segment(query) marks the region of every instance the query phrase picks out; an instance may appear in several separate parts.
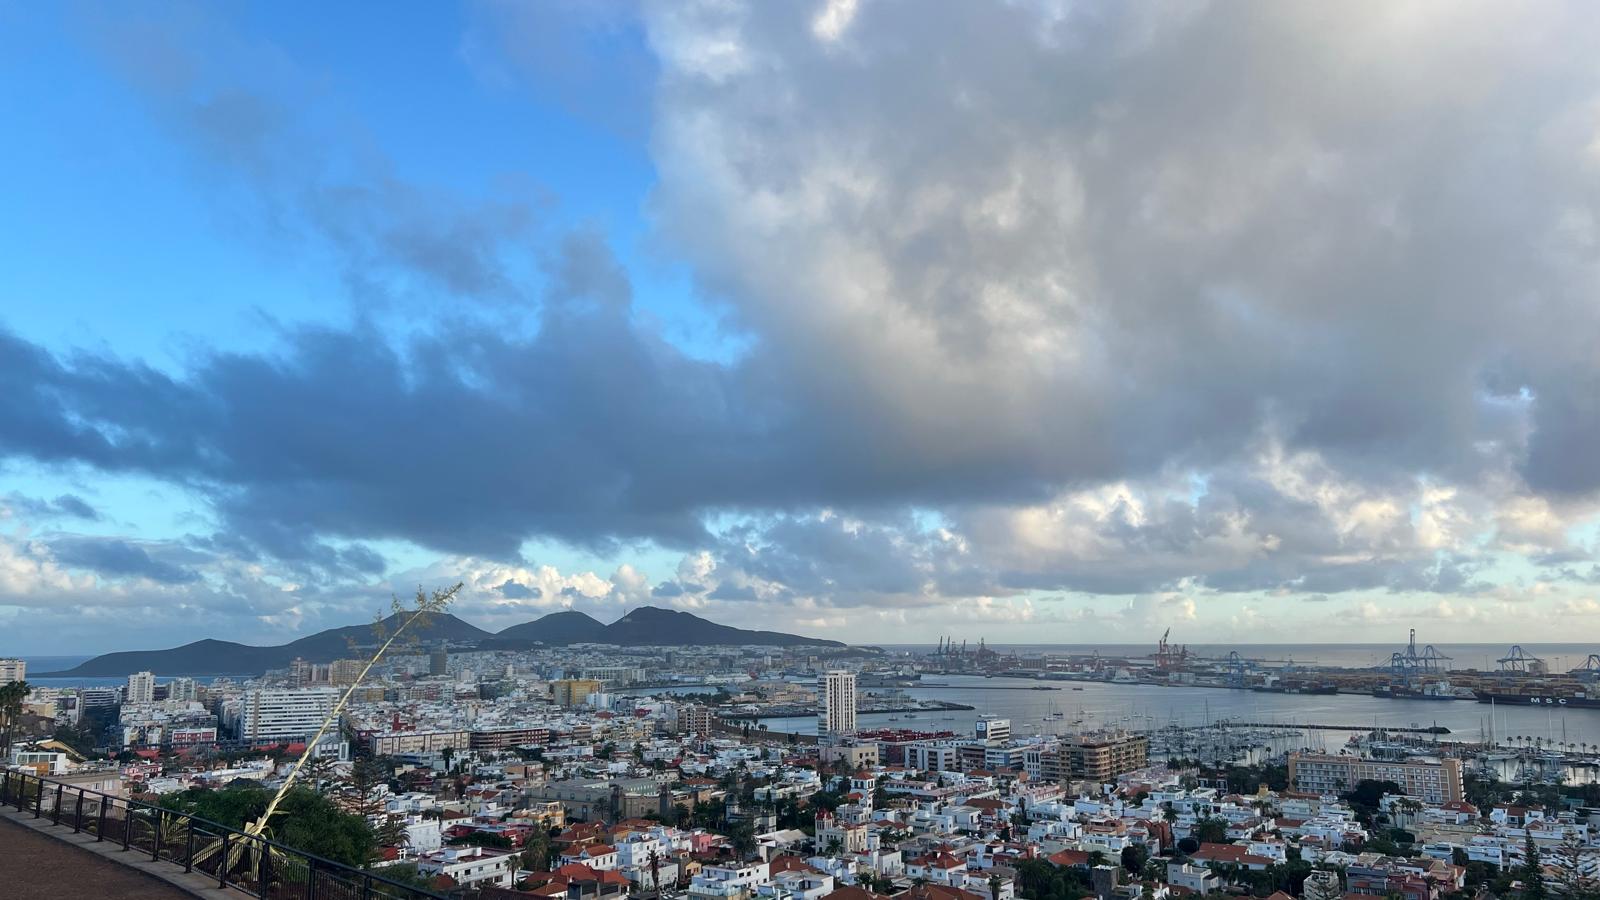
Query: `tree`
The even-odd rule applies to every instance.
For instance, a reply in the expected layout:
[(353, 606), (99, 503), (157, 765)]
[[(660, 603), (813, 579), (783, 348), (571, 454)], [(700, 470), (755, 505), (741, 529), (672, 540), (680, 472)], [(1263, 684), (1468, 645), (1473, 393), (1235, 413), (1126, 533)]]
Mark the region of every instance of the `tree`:
[(998, 873), (991, 874), (987, 882), (989, 888), (991, 900), (999, 900), (1001, 889), (1004, 883)]
[(1558, 851), (1556, 881), (1561, 887), (1559, 892), (1563, 900), (1597, 900), (1600, 896), (1600, 885), (1591, 873), (1593, 865), (1589, 864), (1595, 850), (1586, 846), (1576, 831), (1569, 831), (1563, 838)]
[(383, 847), (400, 847), (406, 845), (409, 841), (409, 833), (400, 817), (394, 814), (388, 814), (377, 830), (376, 835), (378, 844)]
[(239, 829), (260, 818), (276, 798), (282, 817), (274, 826), (274, 841), (357, 868), (364, 866), (372, 858), (378, 840), (366, 818), (344, 812), (322, 795), (301, 787), (275, 798), (273, 793), (254, 785), (240, 785), (218, 790), (196, 788), (162, 797), (163, 807)]
[(551, 855), (551, 844), (549, 832), (541, 827), (533, 832), (525, 841), (521, 855), (522, 867), (534, 871), (544, 871), (550, 869)]
[(650, 875), (651, 876), (650, 887), (659, 894), (660, 886), (659, 872), (660, 868), (661, 855), (659, 851), (653, 849), (650, 853), (648, 859)]
[(384, 764), (374, 758), (359, 758), (353, 762), (348, 775), (342, 781), (342, 786), (347, 795), (347, 804), (351, 811), (364, 817), (371, 818), (382, 812), (385, 804), (380, 787), (386, 783), (387, 772)]
[(753, 825), (749, 820), (742, 820), (730, 830), (729, 836), (733, 851), (741, 859), (746, 859), (754, 855), (757, 845)]
[(1208, 817), (1199, 821), (1194, 830), (1194, 836), (1200, 843), (1224, 843), (1227, 839), (1227, 823), (1224, 819), (1213, 817)]
[(491, 832), (475, 830), (464, 835), (448, 840), (449, 844), (459, 846), (477, 846), (504, 849), (512, 848), (512, 841), (505, 836)]
[(326, 755), (316, 754), (308, 759), (302, 771), (302, 778), (310, 789), (323, 792), (333, 779), (335, 764), (335, 760)]
[(1370, 814), (1378, 809), (1380, 800), (1385, 794), (1400, 795), (1404, 793), (1400, 785), (1394, 781), (1363, 779), (1351, 791), (1343, 796), (1353, 807)]
[(1547, 894), (1544, 882), (1543, 868), (1539, 850), (1531, 835), (1525, 837), (1524, 861), (1519, 870), (1519, 876), (1523, 883), (1521, 895), (1522, 900), (1545, 900)]
[(13, 681), (0, 687), (0, 757), (9, 757), (15, 727), (21, 716), (23, 704), (31, 689), (25, 681)]
[(1149, 857), (1148, 849), (1143, 844), (1130, 844), (1121, 851), (1120, 858), (1121, 865), (1130, 875), (1137, 876), (1141, 874), (1145, 864)]

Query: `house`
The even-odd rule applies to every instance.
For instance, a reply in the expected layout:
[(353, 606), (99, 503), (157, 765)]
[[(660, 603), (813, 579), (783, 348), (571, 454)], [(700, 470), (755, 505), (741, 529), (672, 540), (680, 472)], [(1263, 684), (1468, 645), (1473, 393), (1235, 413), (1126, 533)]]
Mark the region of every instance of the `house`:
[(965, 883), (967, 871), (966, 863), (945, 851), (939, 851), (929, 855), (906, 860), (905, 865), (906, 876), (914, 880), (920, 878), (934, 884), (940, 884), (948, 886), (959, 886)]
[(560, 859), (563, 864), (577, 864), (587, 866), (597, 871), (616, 870), (620, 864), (620, 856), (617, 848), (608, 844), (596, 843), (579, 846), (561, 854)]
[(836, 891), (836, 882), (833, 876), (807, 869), (794, 869), (774, 875), (769, 882), (758, 886), (757, 896), (774, 900), (819, 900)]
[(1262, 871), (1275, 862), (1272, 858), (1251, 854), (1245, 846), (1229, 844), (1203, 843), (1196, 852), (1192, 854), (1192, 859), (1197, 863), (1207, 866), (1218, 866), (1231, 865), (1254, 871)]
[(1169, 863), (1167, 867), (1167, 881), (1171, 886), (1185, 888), (1203, 896), (1221, 888), (1221, 880), (1217, 873), (1205, 866), (1195, 866), (1188, 863)]
[(770, 881), (770, 865), (765, 862), (724, 861), (713, 864), (708, 863), (692, 878), (688, 894), (690, 898), (712, 900), (748, 900), (755, 896), (760, 886)]
[(463, 847), (446, 847), (420, 854), (416, 861), (418, 872), (423, 875), (448, 877), (458, 886), (464, 888), (478, 888), (494, 886), (512, 887), (519, 857), (513, 851), (473, 846)]

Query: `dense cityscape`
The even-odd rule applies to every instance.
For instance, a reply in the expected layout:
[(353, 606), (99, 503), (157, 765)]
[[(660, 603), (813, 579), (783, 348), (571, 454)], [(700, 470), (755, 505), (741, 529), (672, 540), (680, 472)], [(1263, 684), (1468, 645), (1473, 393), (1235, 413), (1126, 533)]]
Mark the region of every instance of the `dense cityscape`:
[[(599, 644), (483, 649), (473, 641), (427, 640), (424, 629), (416, 641), (379, 655), (375, 641), (351, 643), (347, 658), (304, 660), (248, 678), (129, 674), (117, 685), (29, 687), (25, 660), (0, 660), (9, 803), (28, 813), (29, 794), (10, 785), (25, 773), (114, 809), (116, 798), (237, 828), (290, 781), (294, 818), (278, 840), (402, 887), (448, 896), (775, 898), (1160, 898), (1223, 893), (1331, 898), (1351, 895), (1430, 900), (1530, 891), (1529, 878), (1561, 894), (1591, 890), (1600, 858), (1600, 744), (1515, 735), (1455, 734), (1445, 727), (1373, 728), (1308, 720), (1161, 722), (1046, 711), (1021, 721), (926, 693), (1069, 692), (1120, 684), (1156, 694), (1177, 688), (1328, 697), (1343, 691), (1409, 705), (1440, 699), (1550, 707), (1567, 699), (1577, 717), (1596, 670), (1587, 663), (1564, 674), (1517, 647), (1488, 671), (1446, 669), (1448, 657), (1412, 639), (1374, 669), (1275, 663), (1235, 653), (1207, 659), (1162, 637), (1147, 655), (1027, 653), (949, 640), (917, 652), (845, 647), (827, 643), (669, 646)], [(51, 822), (84, 814), (35, 787), (32, 812)], [(948, 725), (963, 710), (972, 727)]]

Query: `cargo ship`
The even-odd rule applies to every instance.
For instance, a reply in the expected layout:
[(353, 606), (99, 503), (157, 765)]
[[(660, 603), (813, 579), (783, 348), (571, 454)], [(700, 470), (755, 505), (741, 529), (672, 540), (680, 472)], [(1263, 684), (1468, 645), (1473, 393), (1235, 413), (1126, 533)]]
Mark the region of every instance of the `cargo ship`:
[(1446, 679), (1419, 687), (1404, 684), (1381, 685), (1372, 691), (1372, 695), (1379, 698), (1437, 701), (1448, 701), (1472, 699), (1477, 692), (1468, 692), (1464, 688), (1452, 687)]
[(1292, 683), (1288, 684), (1258, 685), (1250, 687), (1253, 691), (1267, 693), (1302, 694), (1317, 695), (1336, 695), (1339, 691), (1337, 684), (1309, 683)]
[(1572, 694), (1559, 694), (1553, 691), (1536, 689), (1523, 692), (1508, 690), (1476, 690), (1474, 694), (1479, 703), (1488, 703), (1573, 708), (1600, 708), (1600, 697), (1590, 696), (1586, 693)]

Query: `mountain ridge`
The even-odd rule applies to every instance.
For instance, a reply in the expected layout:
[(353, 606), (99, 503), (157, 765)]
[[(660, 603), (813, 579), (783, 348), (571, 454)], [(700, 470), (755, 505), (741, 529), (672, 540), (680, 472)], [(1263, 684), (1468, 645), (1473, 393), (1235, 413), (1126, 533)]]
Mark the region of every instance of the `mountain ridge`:
[[(554, 646), (589, 643), (636, 647), (643, 646), (726, 645), (846, 647), (842, 642), (772, 631), (742, 629), (717, 623), (690, 613), (646, 605), (631, 610), (608, 625), (578, 610), (562, 610), (491, 633), (446, 612), (415, 634), (424, 644), (443, 640), (458, 644), (481, 644), (487, 649), (520, 649), (539, 644)], [(36, 677), (112, 677), (146, 670), (158, 675), (253, 675), (287, 666), (297, 657), (317, 664), (351, 656), (350, 645), (375, 644), (372, 624), (334, 627), (280, 645), (260, 646), (209, 638), (167, 649), (123, 651), (102, 654), (64, 671), (39, 673)], [(396, 615), (382, 621), (390, 630), (395, 626)]]

